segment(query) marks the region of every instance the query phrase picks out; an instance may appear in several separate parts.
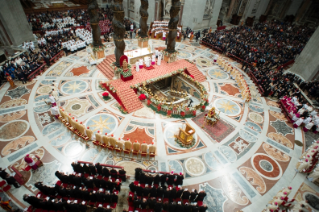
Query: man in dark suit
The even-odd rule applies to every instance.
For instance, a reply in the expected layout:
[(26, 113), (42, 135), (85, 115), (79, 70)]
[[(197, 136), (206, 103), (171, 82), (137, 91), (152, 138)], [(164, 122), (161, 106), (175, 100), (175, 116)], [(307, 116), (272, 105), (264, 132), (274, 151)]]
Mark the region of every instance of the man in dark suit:
[(160, 199), (155, 205), (155, 212), (161, 212), (162, 210), (163, 204), (162, 206), (162, 202)]
[(195, 199), (198, 194), (197, 190), (195, 189), (194, 188), (190, 194), (190, 202), (195, 202)]
[(137, 196), (142, 197), (143, 193), (143, 188), (139, 185), (141, 184), (138, 184), (135, 189), (136, 193)]
[(180, 200), (176, 206), (176, 212), (184, 212), (184, 207), (181, 203), (181, 202)]
[(200, 191), (198, 194), (197, 198), (195, 199), (196, 203), (198, 201), (203, 201), (204, 197), (205, 199), (206, 193), (205, 191)]
[(208, 208), (206, 204), (203, 205), (199, 207), (199, 212), (206, 212), (206, 211)]
[(20, 186), (14, 177), (13, 177), (8, 174), (7, 174), (5, 179), (6, 181), (9, 185), (13, 185), (15, 188), (19, 188)]
[(100, 163), (96, 163), (95, 166), (97, 170), (97, 173), (100, 175), (102, 175), (102, 165), (101, 167)]
[(131, 182), (129, 186), (130, 190), (130, 191), (134, 193), (136, 189), (136, 187), (134, 183), (135, 182)]
[(162, 187), (164, 185), (165, 185), (166, 180), (167, 176), (168, 175), (164, 174), (162, 175), (161, 175), (160, 179)]
[(126, 171), (124, 169), (120, 169), (119, 171), (119, 175), (120, 179), (124, 182), (126, 182)]
[(163, 188), (159, 186), (157, 189), (157, 196), (158, 198), (162, 198), (164, 193), (164, 189)]
[(172, 188), (170, 192), (169, 199), (170, 202), (174, 201), (176, 194), (177, 193), (175, 188)]
[(107, 178), (110, 176), (110, 173), (107, 167), (104, 167), (102, 170), (103, 176)]
[(167, 184), (169, 185), (173, 185), (175, 178), (175, 176), (173, 172), (171, 172), (171, 173), (168, 177)]
[(182, 195), (182, 199), (184, 200), (188, 200), (190, 196), (190, 193), (187, 188), (185, 189), (184, 190)]
[(117, 176), (118, 174), (116, 170), (112, 168), (110, 171), (111, 177), (112, 178), (118, 179), (117, 178)]
[(177, 206), (175, 202), (170, 202), (169, 207), (169, 212), (176, 212)]
[(96, 169), (94, 165), (90, 164), (89, 167), (91, 174), (91, 175), (95, 175), (93, 176), (97, 175)]
[(178, 186), (178, 185), (182, 186), (184, 177), (182, 173), (181, 172), (178, 176), (177, 174), (177, 180), (176, 178), (175, 185)]

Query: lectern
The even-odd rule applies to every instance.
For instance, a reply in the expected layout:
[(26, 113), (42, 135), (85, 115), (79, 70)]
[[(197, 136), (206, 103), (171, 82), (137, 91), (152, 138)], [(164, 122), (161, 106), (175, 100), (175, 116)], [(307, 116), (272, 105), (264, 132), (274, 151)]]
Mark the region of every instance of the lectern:
[(194, 128), (193, 128), (187, 123), (186, 122), (186, 127), (184, 131), (182, 128), (179, 128), (179, 132), (177, 136), (176, 134), (175, 136), (182, 144), (182, 145), (186, 147), (192, 144), (193, 142), (193, 136), (195, 132)]

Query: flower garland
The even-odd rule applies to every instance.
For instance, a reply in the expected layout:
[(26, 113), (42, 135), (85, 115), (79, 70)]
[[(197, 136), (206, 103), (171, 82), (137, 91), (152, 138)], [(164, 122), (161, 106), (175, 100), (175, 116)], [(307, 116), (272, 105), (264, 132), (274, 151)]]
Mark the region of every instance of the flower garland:
[(189, 145), (186, 145), (179, 140), (180, 139), (175, 138), (175, 142), (181, 147), (189, 149), (190, 148), (194, 146), (196, 142), (195, 143), (195, 138), (193, 138), (193, 139)]
[(116, 107), (124, 114), (128, 114), (128, 113), (121, 105), (117, 104)]
[(90, 44), (90, 46), (92, 49), (92, 50), (96, 52), (96, 51), (100, 51), (105, 49), (108, 48), (104, 45), (103, 44), (98, 46), (98, 47), (92, 45), (94, 44)]
[(176, 51), (172, 53), (170, 53), (167, 51), (163, 50), (162, 53), (163, 55), (169, 57), (167, 56), (172, 57), (176, 57), (178, 54), (178, 52)]

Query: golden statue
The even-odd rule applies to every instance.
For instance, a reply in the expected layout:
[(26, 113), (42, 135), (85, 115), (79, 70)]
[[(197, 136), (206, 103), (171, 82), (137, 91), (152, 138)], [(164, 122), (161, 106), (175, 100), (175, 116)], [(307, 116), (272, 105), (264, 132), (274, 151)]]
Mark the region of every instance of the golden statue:
[(208, 112), (206, 117), (205, 118), (206, 123), (211, 124), (209, 125), (213, 126), (219, 121), (220, 117), (220, 115), (219, 117), (220, 110), (218, 114), (216, 113), (215, 108), (216, 107), (212, 107)]

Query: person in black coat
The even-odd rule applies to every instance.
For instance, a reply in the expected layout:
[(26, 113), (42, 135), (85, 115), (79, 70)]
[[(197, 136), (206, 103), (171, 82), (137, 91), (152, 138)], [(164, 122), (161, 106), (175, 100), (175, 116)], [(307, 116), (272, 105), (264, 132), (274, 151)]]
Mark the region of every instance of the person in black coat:
[(120, 179), (124, 182), (126, 182), (126, 171), (124, 169), (120, 169), (122, 170), (119, 170), (119, 175)]
[(177, 180), (176, 178), (175, 184), (176, 186), (181, 185), (182, 187), (184, 177), (182, 173), (181, 172), (178, 176), (177, 174)]
[(6, 181), (9, 185), (13, 185), (15, 188), (19, 188), (20, 186), (14, 177), (13, 177), (8, 174), (7, 174), (5, 179)]
[(83, 169), (85, 173), (91, 175), (90, 169), (88, 165), (84, 163), (83, 165)]
[(43, 200), (41, 200), (34, 196), (29, 196), (28, 194), (24, 194), (26, 195), (23, 195), (23, 200), (31, 205), (32, 207), (37, 208), (39, 207), (39, 203)]
[[(88, 209), (86, 204), (80, 204), (79, 207), (79, 211), (82, 212), (86, 212), (87, 210)], [(61, 209), (60, 211), (62, 211)]]
[(193, 205), (192, 208), (192, 212), (199, 212), (199, 207), (197, 205)]
[(176, 210), (177, 206), (175, 202), (170, 202), (169, 207), (169, 212), (176, 212)]
[(100, 164), (101, 163), (96, 163), (95, 166), (98, 174), (101, 175), (102, 175), (103, 172), (102, 171), (103, 168), (102, 167)]
[(105, 179), (101, 179), (99, 180), (100, 188), (102, 188), (107, 189), (108, 187), (108, 181), (103, 180)]
[(110, 176), (110, 173), (107, 167), (104, 167), (102, 170), (103, 176), (107, 178)]
[(139, 181), (141, 184), (145, 184), (146, 180), (146, 176), (144, 172), (142, 172), (139, 177)]
[(129, 187), (131, 192), (133, 192), (134, 193), (136, 189), (136, 187), (133, 181), (132, 183), (130, 183)]
[(162, 207), (163, 207), (162, 201), (158, 201), (155, 205), (155, 212), (161, 212), (162, 211)]
[(154, 183), (155, 185), (159, 185), (160, 179), (160, 177), (158, 173), (154, 178)]
[(189, 193), (188, 189), (184, 189), (182, 196), (183, 201), (184, 200), (188, 200), (190, 196), (190, 191)]
[(163, 210), (168, 211), (169, 211), (169, 204), (170, 203), (167, 202), (163, 203), (162, 207), (163, 205)]
[(141, 200), (139, 198), (135, 197), (134, 200), (133, 204), (134, 208), (134, 210), (138, 210), (140, 208)]
[(141, 184), (138, 184), (135, 189), (136, 193), (137, 196), (141, 197), (143, 194), (143, 188), (139, 185)]
[(104, 192), (101, 191), (97, 193), (96, 196), (97, 196), (97, 200), (98, 202), (102, 202), (102, 204), (105, 200), (105, 196)]
[(90, 201), (93, 202), (97, 202), (98, 201), (97, 196), (97, 195), (96, 191), (91, 191), (90, 194)]
[(161, 175), (160, 179), (162, 187), (163, 186), (164, 186), (166, 182), (167, 175), (166, 174), (162, 174), (164, 175)]
[(118, 203), (118, 195), (114, 193), (110, 195), (111, 197), (111, 203), (113, 204)]
[(163, 188), (159, 186), (157, 189), (157, 196), (158, 198), (162, 198), (164, 193), (164, 189)]
[(143, 197), (148, 197), (150, 193), (150, 188), (148, 187), (144, 187), (143, 192)]
[(82, 177), (78, 176), (75, 176), (73, 179), (74, 182), (72, 183), (77, 186), (81, 186), (82, 181)]
[(183, 191), (182, 189), (179, 189), (176, 193), (175, 199), (181, 199), (181, 198)]
[(139, 181), (140, 174), (142, 173), (142, 169), (140, 168), (136, 168), (135, 171), (135, 180), (138, 181)]
[(153, 186), (150, 190), (150, 195), (151, 199), (152, 197), (156, 197), (157, 195), (157, 190), (155, 186)]
[(94, 186), (93, 179), (90, 178), (92, 177), (88, 177), (84, 182), (84, 185), (88, 188), (93, 188)]
[(145, 210), (148, 205), (147, 201), (144, 197), (140, 205), (141, 209)]
[(190, 194), (190, 202), (195, 202), (195, 199), (198, 194), (197, 190), (195, 189), (194, 188)]
[(110, 171), (111, 177), (112, 178), (118, 179), (117, 178), (117, 176), (118, 174), (116, 170), (112, 168)]
[(120, 192), (121, 190), (121, 185), (122, 185), (119, 181), (118, 179), (117, 179), (114, 185), (115, 185), (115, 190)]
[(93, 178), (93, 182), (95, 187), (100, 188), (101, 188), (101, 182), (100, 184), (101, 180), (97, 178)]
[(206, 211), (208, 208), (206, 204), (203, 205), (199, 207), (199, 212), (206, 212)]
[(155, 209), (156, 199), (157, 198), (150, 198), (146, 201), (148, 201), (148, 205), (150, 210), (154, 210)]
[(198, 201), (203, 201), (204, 197), (205, 199), (206, 193), (205, 191), (200, 191), (198, 194), (196, 200), (195, 198), (196, 203)]
[(86, 188), (83, 188), (81, 193), (83, 194), (81, 196), (83, 197), (80, 199), (83, 199), (87, 201), (91, 200), (90, 199), (90, 194)]
[(170, 192), (169, 199), (170, 203), (171, 202), (175, 199), (176, 195), (176, 193), (177, 193), (175, 188), (172, 188)]
[(176, 206), (176, 212), (184, 212), (184, 206), (180, 203), (182, 202), (178, 202), (178, 204)]
[(150, 185), (150, 187), (153, 183), (153, 179), (154, 179), (152, 175), (147, 175), (146, 178), (146, 184)]
[(187, 212), (191, 212), (192, 210), (192, 206), (187, 203), (189, 202), (186, 202), (184, 206), (184, 211)]
[(8, 174), (5, 170), (5, 169), (0, 168), (0, 177), (3, 179), (5, 179)]
[(89, 168), (92, 176), (93, 174), (94, 176), (97, 175), (96, 169), (95, 166), (94, 167), (91, 163), (89, 166)]
[(72, 162), (71, 165), (74, 171), (74, 172), (79, 173), (80, 173), (79, 168), (79, 164), (74, 162)]
[(170, 198), (170, 191), (168, 187), (164, 192), (164, 198)]
[(173, 172), (169, 175), (168, 176), (167, 184), (169, 185), (173, 185), (175, 179), (175, 175), (173, 173)]

